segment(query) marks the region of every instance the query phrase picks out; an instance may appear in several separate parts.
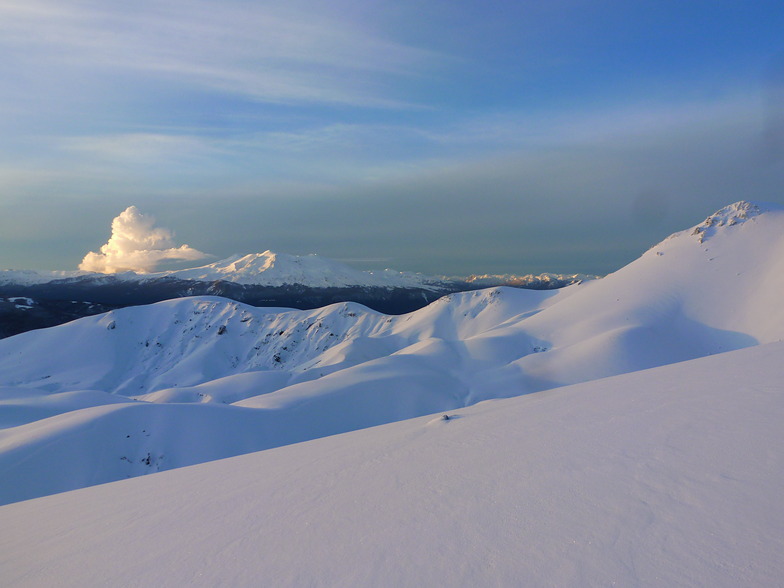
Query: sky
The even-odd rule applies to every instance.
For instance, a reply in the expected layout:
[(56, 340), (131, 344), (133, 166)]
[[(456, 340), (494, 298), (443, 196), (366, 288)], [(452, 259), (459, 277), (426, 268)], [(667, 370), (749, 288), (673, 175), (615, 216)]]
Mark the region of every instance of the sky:
[[(130, 207), (165, 231), (161, 247), (208, 253), (212, 259), (267, 250), (293, 254), (317, 253), (365, 269), (391, 268), (437, 274), (575, 272), (604, 274), (616, 270), (669, 234), (695, 224), (720, 207), (741, 199), (784, 203), (784, 5), (778, 1), (601, 1), (355, 0), (266, 2), (245, 0), (143, 0), (130, 4), (107, 0), (0, 0), (0, 269), (76, 269), (87, 254), (111, 243), (113, 222)], [(176, 258), (162, 254), (149, 269), (163, 269)], [(196, 254), (179, 261), (192, 266)]]

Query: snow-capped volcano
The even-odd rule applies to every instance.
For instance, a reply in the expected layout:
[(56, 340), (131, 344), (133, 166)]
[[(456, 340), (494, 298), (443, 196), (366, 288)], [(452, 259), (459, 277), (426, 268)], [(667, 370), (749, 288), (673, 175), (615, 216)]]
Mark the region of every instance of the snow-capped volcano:
[(343, 263), (313, 254), (300, 256), (277, 253), (268, 250), (262, 253), (243, 255), (236, 255), (220, 261), (200, 267), (154, 274), (150, 276), (161, 277), (167, 276), (185, 280), (212, 281), (222, 280), (247, 285), (263, 285), (272, 286), (297, 285), (315, 288), (356, 286), (408, 288), (430, 288), (441, 279), (408, 272), (400, 272), (389, 269), (381, 271), (365, 271), (357, 270)]
[[(487, 399), (514, 396), (780, 340), (784, 331), (784, 208), (738, 203), (692, 229), (670, 236), (629, 265), (605, 278), (554, 291), (496, 288), (449, 295), (415, 312), (393, 317), (347, 302), (307, 311), (254, 308), (221, 298), (186, 298), (118, 311), (0, 340), (0, 394), (6, 407), (0, 439), (0, 499), (9, 501), (272, 447), (468, 405)], [(66, 465), (59, 475), (48, 475), (56, 463), (69, 463), (63, 452), (80, 454), (80, 466)], [(709, 240), (694, 231), (702, 226), (711, 228)], [(198, 440), (187, 431), (200, 430)]]
[(400, 288), (432, 288), (434, 284), (439, 284), (443, 279), (410, 272), (401, 272), (390, 269), (379, 271), (367, 271), (357, 270), (343, 263), (313, 254), (302, 256), (277, 253), (268, 250), (262, 253), (237, 255), (206, 265), (194, 268), (147, 273), (125, 272), (110, 274), (82, 271), (58, 271), (6, 270), (0, 271), (0, 283), (15, 283), (21, 285), (32, 285), (61, 280), (93, 278), (97, 279), (121, 281), (147, 281), (165, 278), (206, 282), (223, 281), (246, 285), (280, 286), (293, 285), (315, 288), (333, 288), (350, 286)]

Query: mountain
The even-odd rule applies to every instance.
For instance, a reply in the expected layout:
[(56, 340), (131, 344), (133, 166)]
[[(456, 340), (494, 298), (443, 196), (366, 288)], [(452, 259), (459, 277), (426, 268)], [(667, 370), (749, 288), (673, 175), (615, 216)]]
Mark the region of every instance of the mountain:
[(160, 274), (182, 279), (201, 281), (216, 281), (221, 280), (247, 285), (282, 286), (295, 284), (311, 288), (331, 288), (355, 286), (366, 287), (409, 288), (438, 289), (441, 285), (442, 279), (409, 272), (400, 272), (389, 269), (378, 272), (357, 270), (345, 264), (315, 255), (299, 256), (276, 253), (265, 251), (264, 253), (230, 257), (224, 260), (197, 268), (173, 271)]
[(236, 255), (214, 263), (194, 268), (141, 274), (129, 271), (115, 274), (104, 274), (81, 271), (40, 272), (7, 270), (0, 272), (0, 283), (12, 283), (20, 285), (34, 285), (59, 280), (88, 278), (107, 281), (131, 281), (142, 282), (166, 279), (208, 282), (225, 281), (245, 285), (270, 286), (298, 285), (311, 288), (372, 287), (407, 288), (430, 288), (439, 286), (441, 279), (408, 272), (400, 272), (388, 269), (381, 272), (361, 271), (342, 263), (315, 255), (295, 256), (266, 251), (258, 254)]
[(359, 271), (339, 262), (315, 255), (296, 256), (268, 252), (237, 256), (196, 268), (144, 274), (129, 272), (106, 274), (81, 271), (40, 272), (8, 270), (0, 271), (0, 296), (30, 300), (28, 305), (0, 305), (0, 337), (63, 323), (80, 317), (93, 315), (113, 308), (152, 303), (180, 297), (203, 295), (220, 296), (255, 306), (312, 309), (340, 302), (357, 302), (381, 312), (400, 314), (422, 308), (442, 295), (496, 285), (506, 285), (536, 289), (560, 288), (596, 276), (547, 274), (522, 276), (489, 276), (462, 278), (437, 277), (388, 269), (381, 271)]
[(784, 330), (784, 208), (740, 202), (721, 210), (696, 227), (665, 239), (631, 264), (603, 279), (547, 291), (495, 288), (448, 295), (420, 310), (399, 317), (382, 314), (349, 302), (307, 311), (255, 308), (217, 297), (182, 298), (143, 307), (126, 308), (0, 341), (0, 391), (5, 429), (0, 431), (0, 501), (8, 502), (273, 447), (476, 404), (483, 400), (515, 396), (781, 340)]
[[(781, 585), (784, 521), (780, 490), (784, 485), (784, 397), (781, 393), (782, 342), (770, 344), (526, 396), (481, 404), (440, 415), (420, 418), (0, 507), (0, 565), (4, 586), (323, 586), (666, 586), (695, 587), (777, 586)], [(79, 453), (64, 453), (57, 470), (80, 466)], [(208, 434), (184, 429), (186, 443), (203, 444)], [(215, 435), (215, 444), (232, 440)]]
[(427, 276), (423, 274), (386, 269), (381, 271), (368, 270), (364, 271), (356, 270), (345, 264), (316, 255), (296, 256), (265, 251), (264, 253), (230, 257), (224, 260), (197, 268), (173, 271), (150, 275), (205, 282), (224, 281), (245, 285), (272, 286), (300, 285), (309, 288), (340, 288), (353, 287), (376, 288), (414, 288), (436, 292), (465, 290), (496, 286), (510, 286), (534, 289), (550, 289), (559, 288), (584, 280), (594, 279), (598, 276), (583, 274), (555, 274), (551, 273), (520, 275), (509, 274), (497, 275), (472, 275), (464, 277)]
[(597, 277), (583, 274), (547, 274), (518, 276), (513, 274), (458, 277), (432, 276), (411, 272), (402, 272), (390, 269), (380, 270), (357, 270), (344, 263), (313, 254), (301, 256), (276, 253), (268, 250), (262, 253), (235, 255), (217, 262), (194, 268), (148, 273), (137, 273), (130, 271), (112, 274), (79, 271), (0, 270), (0, 287), (31, 287), (45, 284), (92, 281), (98, 284), (125, 282), (150, 283), (164, 280), (213, 283), (226, 282), (246, 286), (278, 287), (293, 286), (316, 289), (355, 288), (421, 289), (435, 291), (450, 290), (479, 282), (483, 285), (510, 285), (538, 289), (558, 288), (582, 280)]

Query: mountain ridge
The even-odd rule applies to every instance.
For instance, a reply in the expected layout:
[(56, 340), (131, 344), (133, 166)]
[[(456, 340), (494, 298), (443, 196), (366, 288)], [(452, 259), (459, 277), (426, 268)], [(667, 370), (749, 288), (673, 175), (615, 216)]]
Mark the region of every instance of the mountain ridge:
[[(0, 338), (39, 328), (48, 327), (115, 308), (152, 303), (186, 296), (217, 295), (255, 306), (312, 309), (343, 301), (357, 302), (384, 313), (400, 314), (419, 309), (445, 294), (500, 285), (538, 289), (551, 289), (590, 279), (597, 276), (547, 274), (519, 276), (514, 275), (454, 277), (441, 277), (391, 270), (357, 270), (337, 261), (315, 255), (295, 256), (267, 251), (259, 254), (237, 255), (201, 267), (144, 274), (125, 272), (109, 274), (80, 271), (45, 272), (5, 270), (0, 272)], [(31, 301), (27, 305), (3, 304), (2, 299), (22, 298)]]
[(375, 270), (357, 270), (344, 263), (315, 254), (301, 256), (274, 252), (268, 250), (261, 253), (236, 254), (215, 262), (197, 267), (146, 273), (129, 272), (103, 273), (80, 270), (0, 270), (0, 285), (15, 284), (19, 286), (30, 286), (63, 281), (93, 279), (100, 282), (124, 281), (145, 282), (166, 279), (200, 282), (228, 282), (248, 286), (299, 286), (313, 288), (369, 287), (388, 288), (412, 288), (436, 291), (448, 288), (455, 284), (470, 284), (480, 278), (486, 283), (492, 280), (492, 285), (509, 285), (514, 284), (535, 287), (541, 283), (544, 287), (559, 287), (565, 284), (597, 277), (585, 274), (558, 274), (552, 273), (516, 275), (510, 274), (455, 276), (437, 276), (391, 269)]

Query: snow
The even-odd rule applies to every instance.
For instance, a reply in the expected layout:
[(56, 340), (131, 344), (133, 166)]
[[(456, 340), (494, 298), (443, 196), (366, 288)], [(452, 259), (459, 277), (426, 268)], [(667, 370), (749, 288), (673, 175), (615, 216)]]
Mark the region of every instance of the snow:
[[(388, 316), (349, 302), (308, 311), (254, 308), (217, 297), (186, 298), (116, 311), (0, 341), (0, 384), (11, 398), (29, 398), (15, 413), (41, 417), (9, 417), (0, 433), (0, 504), (289, 444), (468, 406), (487, 399), (511, 397), (781, 340), (784, 333), (784, 210), (769, 208), (740, 222), (714, 223), (715, 234), (702, 243), (687, 230), (663, 241), (630, 265), (605, 278), (553, 292), (498, 288), (450, 295), (408, 315)], [(196, 428), (203, 439), (198, 443), (181, 443)], [(42, 473), (54, 467), (63, 473), (41, 480)], [(59, 467), (79, 454), (79, 466)], [(139, 466), (149, 453), (154, 462)]]
[(313, 254), (305, 256), (299, 256), (277, 253), (268, 250), (262, 253), (231, 257), (224, 260), (197, 268), (167, 272), (164, 275), (181, 279), (205, 281), (224, 280), (249, 285), (281, 286), (295, 284), (311, 287), (336, 287), (359, 286), (422, 288), (432, 289), (432, 284), (439, 282), (439, 279), (409, 272), (399, 272), (392, 270), (377, 272), (356, 270), (345, 264)]
[(90, 272), (76, 271), (46, 271), (5, 269), (0, 271), (0, 284), (5, 285), (12, 284), (25, 286), (42, 284), (57, 280), (63, 279), (76, 278), (91, 275)]
[(590, 274), (564, 274), (542, 273), (537, 275), (531, 274), (522, 275), (506, 274), (493, 274), (471, 275), (464, 278), (456, 278), (478, 287), (489, 287), (501, 285), (521, 287), (529, 287), (534, 284), (539, 286), (550, 287), (560, 287), (563, 285), (596, 279), (601, 276)]
[(35, 305), (35, 301), (27, 297), (10, 297), (5, 299), (14, 304), (18, 307), (25, 308), (31, 308)]
[(307, 586), (778, 586), (784, 572), (784, 512), (780, 501), (784, 480), (784, 400), (779, 379), (784, 343), (771, 344), (511, 399), (491, 401), (449, 412), (449, 421), (435, 415), (0, 507), (0, 568), (5, 586), (151, 586), (156, 585)]
[(717, 227), (730, 226), (744, 222), (749, 219), (753, 219), (761, 214), (762, 210), (758, 204), (745, 201), (740, 201), (725, 207), (711, 215), (702, 223), (693, 229), (691, 234), (697, 236), (700, 243), (702, 243), (716, 233)]
[[(784, 532), (781, 363), (784, 352), (784, 208), (740, 201), (656, 245), (637, 260), (605, 278), (551, 292), (498, 288), (449, 295), (411, 314), (390, 317), (350, 302), (307, 311), (255, 308), (217, 297), (194, 297), (120, 310), (0, 340), (0, 505), (0, 574), (4, 585), (500, 585), (617, 585), (694, 586), (781, 585)], [(254, 268), (254, 259), (230, 269)]]

